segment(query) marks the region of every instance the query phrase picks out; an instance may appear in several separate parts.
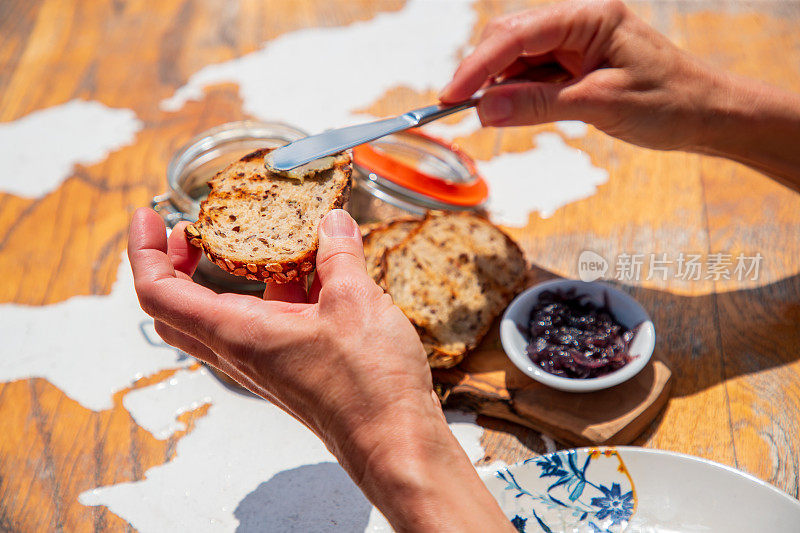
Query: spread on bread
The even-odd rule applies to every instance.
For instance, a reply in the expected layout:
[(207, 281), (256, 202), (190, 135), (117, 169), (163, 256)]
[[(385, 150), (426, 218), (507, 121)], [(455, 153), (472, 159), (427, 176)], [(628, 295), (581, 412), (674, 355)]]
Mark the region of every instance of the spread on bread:
[(278, 170), (272, 166), (272, 161), (268, 153), (264, 159), (265, 168), (270, 172), (286, 178), (295, 179), (301, 181), (325, 171), (332, 169), (346, 159), (349, 163), (349, 156), (345, 153), (342, 153), (320, 158), (305, 164), (289, 170)]
[[(458, 364), (468, 351), (476, 347), (493, 322), (525, 282), (526, 264), (522, 251), (508, 236), (486, 219), (471, 213), (430, 212), (423, 218), (401, 218), (373, 226), (363, 237), (367, 271), (389, 294), (418, 330), (432, 367), (449, 367)], [(290, 177), (268, 171), (263, 163), (269, 150), (259, 150), (248, 155), (226, 168), (209, 181), (210, 193), (201, 205), (198, 221), (184, 230), (191, 244), (203, 249), (208, 259), (227, 272), (259, 281), (284, 283), (304, 276), (314, 270), (318, 241), (318, 225), (328, 212), (345, 204), (350, 194), (352, 168), (349, 154), (343, 153), (294, 170)]]
[(347, 153), (337, 154), (326, 168), (314, 167), (304, 179), (289, 179), (267, 171), (264, 165), (264, 157), (271, 150), (265, 149), (249, 154), (221, 171), (209, 181), (210, 193), (201, 205), (198, 221), (186, 227), (185, 232), (191, 243), (203, 249), (208, 259), (227, 272), (259, 281), (283, 283), (305, 275), (314, 269), (318, 242), (318, 226), (325, 215), (333, 209), (342, 207), (349, 197), (352, 171), (350, 157)]

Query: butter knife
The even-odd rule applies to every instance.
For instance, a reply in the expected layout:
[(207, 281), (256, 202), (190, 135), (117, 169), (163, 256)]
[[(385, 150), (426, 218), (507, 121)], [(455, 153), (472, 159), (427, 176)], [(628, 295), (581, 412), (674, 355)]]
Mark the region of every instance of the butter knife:
[(385, 136), (419, 126), (463, 110), (476, 106), (481, 97), (477, 96), (455, 105), (432, 105), (410, 111), (393, 118), (328, 131), (301, 139), (274, 150), (265, 156), (265, 166), (269, 169), (280, 171), (287, 171), (315, 160)]
[[(410, 111), (394, 118), (332, 130), (298, 140), (272, 151), (265, 156), (264, 163), (267, 168), (276, 171), (285, 172), (310, 162), (382, 137), (411, 128), (421, 126), (430, 122), (477, 105), (485, 89), (481, 89), (470, 99), (454, 105), (433, 105)], [(539, 65), (518, 68), (501, 78), (495, 78), (493, 85), (500, 85), (534, 81), (543, 82), (559, 82), (569, 80), (572, 75), (557, 63), (547, 63)]]

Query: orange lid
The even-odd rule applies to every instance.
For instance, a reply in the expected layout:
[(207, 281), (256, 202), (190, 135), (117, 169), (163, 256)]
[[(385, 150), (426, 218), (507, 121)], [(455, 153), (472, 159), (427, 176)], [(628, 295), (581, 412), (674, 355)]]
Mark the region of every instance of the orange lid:
[(404, 134), (413, 135), (452, 152), (472, 178), (469, 182), (458, 183), (423, 171), (380, 149), (379, 144), (368, 143), (357, 146), (353, 150), (354, 163), (366, 170), (390, 181), (395, 184), (438, 201), (462, 207), (475, 207), (485, 202), (488, 196), (488, 188), (486, 183), (478, 173), (474, 160), (453, 144), (428, 135), (418, 130), (407, 130)]

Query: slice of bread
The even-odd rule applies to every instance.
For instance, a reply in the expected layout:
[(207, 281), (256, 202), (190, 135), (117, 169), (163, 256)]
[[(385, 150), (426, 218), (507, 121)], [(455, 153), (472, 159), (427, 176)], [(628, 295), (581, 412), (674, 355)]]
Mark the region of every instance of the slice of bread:
[(403, 241), (421, 223), (421, 219), (411, 218), (400, 218), (385, 223), (373, 224), (363, 236), (363, 241), (367, 272), (378, 284), (382, 285), (383, 270), (382, 266), (384, 253), (388, 249), (393, 247)]
[(392, 296), (395, 303), (417, 327), (429, 356), (429, 362), (433, 368), (449, 367), (459, 363), (467, 352), (475, 347), (486, 333), (495, 319), (524, 284), (526, 265), (523, 253), (514, 241), (487, 220), (472, 214), (432, 213), (402, 241), (386, 251), (383, 257), (383, 279), (387, 292)]
[(192, 244), (202, 248), (209, 259), (225, 271), (259, 281), (283, 283), (306, 274), (314, 269), (318, 242), (318, 226), (326, 214), (333, 209), (342, 207), (349, 198), (352, 169), (350, 157), (347, 153), (337, 154), (329, 169), (318, 172), (301, 180), (277, 175), (264, 168), (264, 156), (271, 150), (263, 149), (247, 155), (223, 170), (209, 181), (210, 193), (201, 204), (198, 222), (186, 227), (186, 234)]

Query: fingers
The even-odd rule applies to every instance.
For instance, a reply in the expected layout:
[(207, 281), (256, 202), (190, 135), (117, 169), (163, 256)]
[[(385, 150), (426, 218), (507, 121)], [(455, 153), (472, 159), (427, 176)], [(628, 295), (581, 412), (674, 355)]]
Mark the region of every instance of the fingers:
[(216, 367), (219, 367), (219, 359), (216, 353), (207, 346), (193, 337), (176, 329), (161, 321), (156, 319), (154, 322), (155, 331), (166, 343), (185, 352), (202, 361)]
[[(133, 216), (129, 230), (128, 255), (133, 268), (134, 256), (144, 250), (149, 250), (153, 252), (160, 252), (165, 255), (168, 249), (165, 224), (159, 215), (151, 209), (145, 208), (138, 208)], [(174, 275), (175, 271), (170, 262), (159, 262), (151, 267), (158, 268), (158, 274), (162, 276)], [(143, 265), (141, 258), (139, 264)]]
[[(606, 48), (611, 41), (610, 36), (628, 12), (623, 3), (618, 0), (588, 1), (565, 2), (541, 9), (527, 11), (492, 20), (485, 33), (484, 37), (472, 53), (461, 63), (452, 80), (442, 91), (439, 96), (442, 101), (450, 103), (467, 99), (487, 80), (503, 72), (521, 56), (540, 56), (557, 52), (574, 52), (580, 57), (579, 66), (568, 53), (571, 65), (564, 65), (574, 74), (584, 74), (592, 70), (605, 61)], [(562, 54), (555, 54), (559, 59)]]
[(269, 337), (270, 320), (264, 319), (279, 312), (274, 306), (257, 298), (232, 294), (218, 294), (187, 279), (178, 279), (167, 254), (167, 243), (164, 224), (160, 217), (151, 209), (139, 209), (134, 215), (130, 228), (128, 250), (136, 291), (143, 310), (151, 316), (197, 339), (217, 353), (223, 349), (244, 344), (255, 338)]
[(164, 222), (159, 215), (150, 209), (140, 208), (134, 213), (129, 231), (128, 254), (136, 283), (137, 282), (151, 282), (164, 279), (175, 278), (176, 272), (168, 254), (168, 244)]
[(176, 271), (184, 273), (189, 277), (193, 274), (202, 253), (198, 247), (191, 245), (186, 237), (184, 230), (189, 222), (179, 222), (173, 229), (168, 239), (168, 255), (171, 262)]
[(364, 254), (361, 236), (356, 223), (345, 210), (337, 209), (332, 211), (325, 217), (320, 225), (319, 236), (319, 249), (317, 253), (317, 264), (316, 275), (322, 287), (337, 278), (367, 277)]
[(292, 280), (286, 283), (281, 284), (273, 282), (267, 282), (263, 296), (264, 300), (280, 301), (290, 303), (307, 303), (308, 300), (306, 290), (306, 279), (304, 275), (302, 278)]
[(371, 305), (382, 292), (366, 272), (364, 254), (360, 233), (354, 220), (344, 210), (334, 210), (325, 218), (320, 226), (320, 243), (317, 255), (317, 269), (308, 300), (319, 305), (318, 310), (321, 315), (334, 318), (337, 322), (337, 327), (341, 327), (349, 319), (358, 320), (367, 305)]
[(442, 91), (439, 96), (443, 102), (457, 102), (467, 99), (487, 80), (504, 71), (523, 55), (542, 55), (557, 49), (566, 38), (569, 28), (569, 13), (557, 7), (542, 10), (528, 11), (493, 20), (485, 33), (485, 37), (471, 54), (462, 61), (450, 83)]
[(581, 89), (569, 83), (544, 83), (530, 82), (499, 86), (487, 89), (480, 101), (477, 108), (481, 123), (485, 126), (510, 126), (536, 124), (558, 120), (584, 119), (584, 102), (573, 95)]
[(274, 403), (279, 407), (289, 412), (285, 405), (258, 385), (235, 366), (220, 357), (211, 349), (196, 339), (158, 320), (154, 320), (155, 331), (166, 343), (187, 353), (226, 374), (251, 391)]

